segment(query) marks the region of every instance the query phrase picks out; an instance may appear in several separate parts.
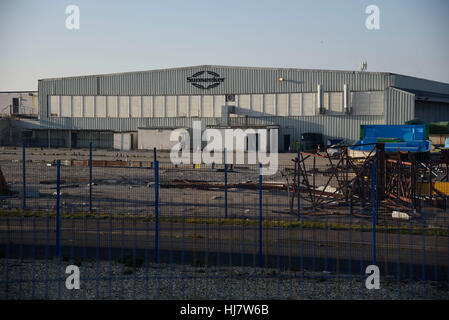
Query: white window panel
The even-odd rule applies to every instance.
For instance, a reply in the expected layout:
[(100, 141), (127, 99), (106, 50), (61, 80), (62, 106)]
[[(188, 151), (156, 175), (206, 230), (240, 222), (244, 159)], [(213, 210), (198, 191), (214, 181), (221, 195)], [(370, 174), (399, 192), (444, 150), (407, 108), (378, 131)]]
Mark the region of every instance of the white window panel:
[(326, 108), (326, 113), (328, 113), (329, 109), (329, 94), (328, 92), (324, 92), (322, 95), (322, 105), (325, 110)]
[(203, 117), (212, 117), (214, 116), (213, 103), (213, 96), (203, 96)]
[(153, 96), (143, 96), (142, 99), (142, 110), (142, 117), (149, 118), (153, 117)]
[(384, 92), (382, 91), (378, 91), (376, 92), (371, 92), (370, 95), (370, 114), (373, 115), (383, 115), (384, 105)]
[(130, 117), (129, 100), (129, 96), (120, 96), (119, 99), (119, 108), (118, 106), (119, 113), (119, 117), (124, 118), (128, 118)]
[(277, 115), (280, 116), (288, 116), (288, 103), (289, 95), (287, 94), (277, 94)]
[(118, 117), (118, 108), (117, 110), (118, 97), (116, 96), (108, 96), (107, 99), (107, 117), (111, 117), (115, 118)]
[(249, 114), (249, 110), (251, 109), (251, 99), (250, 95), (239, 95), (238, 100), (238, 107), (239, 107), (246, 110), (246, 114)]
[(217, 117), (221, 117), (221, 114), (222, 106), (226, 105), (225, 104), (225, 96), (223, 95), (217, 95), (219, 96), (214, 96), (214, 116)]
[(83, 107), (82, 103), (83, 101), (83, 97), (81, 96), (73, 96), (72, 103), (72, 117), (83, 117), (82, 109)]
[(179, 96), (178, 99), (178, 116), (181, 117), (188, 117), (189, 115), (189, 97), (187, 96)]
[(83, 106), (84, 110), (84, 117), (95, 117), (94, 112), (95, 104), (94, 106), (95, 97), (93, 96), (84, 96)]
[(354, 115), (369, 115), (370, 113), (370, 96), (368, 92), (351, 92), (351, 97), (353, 112)]
[(130, 111), (131, 117), (136, 118), (141, 117), (141, 107), (142, 97), (140, 96), (131, 96), (131, 102)]
[(166, 112), (165, 116), (168, 117), (176, 117), (177, 99), (177, 97), (175, 96), (167, 96), (166, 99), (166, 104), (165, 108)]
[(60, 116), (60, 96), (49, 96), (49, 116)]
[(301, 98), (302, 98), (300, 93), (292, 93), (290, 96), (290, 107), (289, 105), (290, 110), (290, 114), (293, 116), (301, 116)]
[(106, 117), (106, 97), (104, 96), (97, 96), (95, 97), (96, 101), (95, 100), (96, 108), (96, 117), (100, 117), (102, 118)]
[(306, 116), (313, 116), (315, 115), (316, 105), (316, 94), (314, 93), (304, 93), (303, 96), (303, 115)]
[(198, 117), (202, 114), (200, 114), (201, 100), (201, 96), (191, 96), (190, 99), (190, 116), (193, 117)]
[(154, 100), (154, 116), (157, 117), (164, 117), (165, 115), (165, 96), (156, 96)]
[(61, 117), (71, 117), (72, 115), (71, 109), (72, 107), (72, 96), (62, 96), (61, 99)]
[(330, 92), (329, 95), (329, 104), (328, 111), (330, 115), (342, 115), (344, 114), (343, 105), (343, 92)]
[(268, 115), (275, 115), (275, 95), (273, 94), (265, 94), (265, 114)]
[(254, 94), (256, 95), (252, 95), (252, 115), (257, 116), (261, 116), (263, 111), (263, 95), (259, 94)]

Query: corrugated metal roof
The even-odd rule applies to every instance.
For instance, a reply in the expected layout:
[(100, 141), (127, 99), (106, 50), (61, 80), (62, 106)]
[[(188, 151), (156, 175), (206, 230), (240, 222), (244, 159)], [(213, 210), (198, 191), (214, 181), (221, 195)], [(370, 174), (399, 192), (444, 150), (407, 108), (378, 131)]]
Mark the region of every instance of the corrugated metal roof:
[[(314, 92), (319, 83), (325, 91), (342, 91), (343, 85), (347, 83), (351, 91), (363, 91), (384, 90), (393, 83), (389, 73), (379, 73), (347, 71), (313, 70), (270, 68), (205, 66), (194, 67), (111, 74), (61, 78), (39, 80), (41, 94), (76, 95), (189, 95), (222, 94), (267, 93)], [(195, 86), (186, 79), (201, 71), (208, 71), (218, 74), (220, 78), (224, 78), (223, 82), (212, 88), (205, 90)], [(279, 81), (280, 76), (284, 78), (283, 82)]]
[(391, 75), (394, 73), (384, 72), (370, 72), (364, 71), (364, 72), (353, 70), (344, 70), (322, 69), (306, 69), (298, 68), (266, 67), (244, 66), (237, 66), (215, 65), (194, 65), (196, 66), (177, 67), (147, 70), (120, 72), (100, 74), (88, 75), (80, 75), (76, 76), (64, 77), (44, 78), (38, 80), (55, 80), (75, 78), (81, 78), (101, 76), (127, 75), (130, 74), (139, 74), (153, 72), (159, 72), (188, 70), (193, 69), (210, 68), (214, 68), (243, 69), (281, 71), (291, 71), (314, 72), (336, 72), (355, 73), (374, 74), (378, 74)]
[(415, 91), (425, 91), (430, 93), (439, 94), (449, 95), (449, 84), (441, 82), (435, 81), (414, 77), (404, 75), (396, 74), (392, 74), (394, 84), (392, 86), (408, 91), (414, 90)]

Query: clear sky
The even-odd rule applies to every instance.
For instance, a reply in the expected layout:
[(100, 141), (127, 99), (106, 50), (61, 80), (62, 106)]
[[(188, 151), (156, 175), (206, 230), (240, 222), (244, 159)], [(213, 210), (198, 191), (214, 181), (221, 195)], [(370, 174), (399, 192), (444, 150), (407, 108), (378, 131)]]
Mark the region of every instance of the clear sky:
[[(158, 1), (116, 0), (0, 0), (0, 90), (37, 90), (37, 79), (53, 77), (133, 71), (207, 64), (239, 66), (280, 67), (345, 70), (358, 70), (360, 61), (368, 60), (368, 71), (381, 71), (405, 74), (449, 83), (449, 0), (278, 0), (162, 0)], [(76, 4), (80, 10), (80, 30), (68, 30), (65, 25), (66, 5)], [(365, 26), (366, 15), (365, 8), (369, 5), (377, 5), (380, 10), (380, 30), (368, 30)]]

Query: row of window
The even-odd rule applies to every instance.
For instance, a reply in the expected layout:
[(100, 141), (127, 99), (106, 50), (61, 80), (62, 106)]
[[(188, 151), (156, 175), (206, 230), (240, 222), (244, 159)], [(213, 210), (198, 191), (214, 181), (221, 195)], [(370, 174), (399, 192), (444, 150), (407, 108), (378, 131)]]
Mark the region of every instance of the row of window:
[[(229, 105), (240, 108), (236, 113), (254, 116), (312, 116), (322, 113), (333, 115), (344, 115), (349, 111), (344, 109), (343, 92), (325, 92), (322, 97), (321, 108), (319, 107), (316, 93), (266, 94), (242, 95), (235, 95), (235, 101), (225, 102), (225, 95), (207, 96), (49, 96), (48, 103), (49, 115), (59, 117), (117, 117), (121, 118), (160, 117), (220, 117), (222, 106)], [(383, 115), (384, 97), (383, 92), (352, 92), (348, 104), (354, 115)]]

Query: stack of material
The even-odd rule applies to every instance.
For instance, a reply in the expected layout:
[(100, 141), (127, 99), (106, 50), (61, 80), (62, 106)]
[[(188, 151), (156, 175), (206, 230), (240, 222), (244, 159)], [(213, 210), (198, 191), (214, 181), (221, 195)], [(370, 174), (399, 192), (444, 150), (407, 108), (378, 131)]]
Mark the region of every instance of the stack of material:
[(10, 191), (7, 184), (5, 179), (2, 173), (1, 168), (0, 169), (0, 196), (5, 196), (10, 195)]

